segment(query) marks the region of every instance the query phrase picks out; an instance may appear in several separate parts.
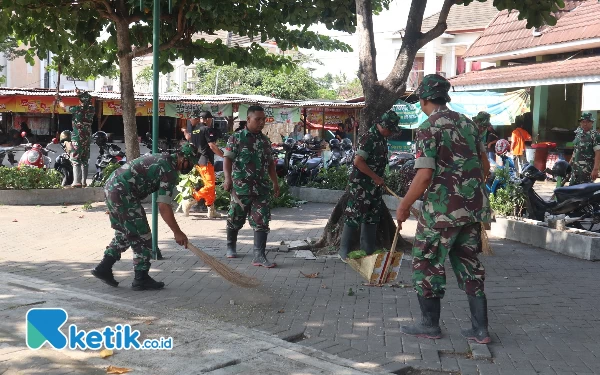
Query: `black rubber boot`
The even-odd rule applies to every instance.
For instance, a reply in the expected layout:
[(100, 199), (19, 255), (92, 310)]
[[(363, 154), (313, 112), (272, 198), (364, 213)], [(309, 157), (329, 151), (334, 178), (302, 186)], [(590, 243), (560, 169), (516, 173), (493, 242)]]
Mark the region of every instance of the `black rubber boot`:
[(228, 227), (226, 227), (227, 239), (227, 248), (226, 257), (229, 258), (236, 258), (237, 256), (236, 247), (237, 241), (238, 231)]
[(352, 244), (353, 237), (356, 229), (348, 224), (344, 224), (340, 242), (340, 246), (339, 255), (341, 260), (346, 263)]
[(160, 249), (157, 248), (157, 259), (155, 260), (164, 260), (167, 258), (163, 257), (163, 256), (160, 250)]
[(267, 260), (265, 252), (266, 250), (266, 244), (268, 232), (262, 231), (254, 231), (254, 247), (253, 251), (254, 257), (252, 263), (255, 266), (260, 266), (268, 268), (272, 268), (276, 266), (276, 264)]
[(164, 288), (164, 282), (158, 282), (151, 278), (148, 274), (147, 270), (143, 271), (139, 271), (135, 270), (135, 278), (132, 284), (132, 289), (137, 291), (148, 290), (156, 290)]
[(93, 269), (91, 270), (91, 274), (102, 281), (108, 285), (115, 287), (118, 287), (119, 282), (115, 281), (112, 271), (112, 267), (117, 260), (111, 256), (105, 255), (101, 262)]
[(418, 299), (422, 315), (422, 319), (421, 322), (410, 326), (402, 326), (400, 330), (403, 334), (432, 339), (438, 339), (442, 337), (439, 324), (441, 305), (441, 298), (425, 298), (418, 295)]
[(473, 340), (481, 344), (486, 344), (492, 342), (488, 331), (487, 300), (485, 296), (479, 297), (467, 295), (471, 314), (472, 329), (461, 330), (461, 334), (468, 340)]
[(377, 230), (377, 224), (370, 224), (362, 223), (361, 228), (360, 249), (365, 251), (369, 255), (373, 254), (375, 250)]

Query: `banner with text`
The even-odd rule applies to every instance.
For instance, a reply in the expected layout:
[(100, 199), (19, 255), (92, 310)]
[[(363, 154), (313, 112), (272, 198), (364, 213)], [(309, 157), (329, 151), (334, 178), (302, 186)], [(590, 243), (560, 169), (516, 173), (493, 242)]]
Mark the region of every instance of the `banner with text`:
[[(103, 103), (103, 115), (115, 115), (122, 116), (123, 112), (121, 102), (120, 100), (104, 100)], [(135, 116), (152, 116), (153, 111), (152, 106), (152, 102), (135, 102), (135, 108), (136, 112)], [(159, 116), (165, 116), (165, 103), (159, 103)]]
[[(283, 108), (263, 107), (265, 111), (266, 120), (266, 124), (275, 123), (294, 124), (300, 121), (300, 108)], [(239, 107), (238, 118), (244, 121), (247, 117), (247, 111), (250, 105), (244, 104), (240, 104)]]
[(210, 111), (213, 117), (226, 117), (233, 116), (233, 104), (212, 104), (190, 103), (167, 103), (167, 116), (175, 117), (180, 118), (189, 118), (194, 110), (205, 111)]
[[(17, 96), (13, 97), (14, 103), (13, 112), (28, 113), (46, 113), (51, 114), (55, 108), (55, 113), (62, 114), (68, 114), (69, 112), (64, 108), (62, 108), (54, 103), (54, 98), (50, 96)], [(78, 105), (79, 103), (79, 99), (75, 97), (66, 97), (61, 99), (66, 107)]]
[[(345, 123), (346, 120), (354, 115), (354, 110), (337, 109), (329, 108), (325, 108), (325, 124), (326, 128), (337, 129), (337, 125), (340, 123)], [(316, 124), (323, 125), (323, 109), (319, 108), (313, 108), (307, 110), (307, 121), (312, 124)]]

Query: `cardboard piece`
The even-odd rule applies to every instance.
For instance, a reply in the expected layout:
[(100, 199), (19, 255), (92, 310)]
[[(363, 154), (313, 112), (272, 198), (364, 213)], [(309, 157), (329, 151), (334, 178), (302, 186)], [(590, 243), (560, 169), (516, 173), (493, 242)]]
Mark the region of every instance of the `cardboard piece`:
[[(375, 285), (379, 285), (395, 281), (400, 271), (400, 265), (403, 254), (402, 252), (394, 252), (391, 257), (389, 252), (367, 256), (359, 259), (348, 259), (347, 263), (371, 284)], [(386, 270), (384, 275), (383, 273), (385, 268)], [(388, 262), (387, 269), (385, 266)]]

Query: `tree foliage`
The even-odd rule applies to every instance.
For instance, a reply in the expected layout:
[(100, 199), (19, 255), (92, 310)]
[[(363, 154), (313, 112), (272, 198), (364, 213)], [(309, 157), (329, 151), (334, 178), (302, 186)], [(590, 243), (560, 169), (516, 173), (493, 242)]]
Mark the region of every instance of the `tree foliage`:
[(197, 82), (194, 92), (200, 94), (227, 94), (232, 93), (248, 95), (262, 95), (291, 100), (319, 99), (335, 99), (335, 93), (331, 88), (329, 84), (313, 77), (310, 70), (302, 66), (298, 66), (288, 71), (274, 71), (265, 68), (247, 67), (239, 67), (234, 64), (222, 66), (217, 66), (211, 61), (202, 61), (197, 64)]
[[(172, 61), (181, 58), (188, 66), (198, 58), (212, 59), (218, 65), (256, 66), (273, 69), (291, 67), (294, 63), (285, 56), (268, 54), (258, 43), (273, 39), (281, 50), (300, 48), (349, 51), (350, 47), (336, 40), (308, 30), (309, 26), (320, 22), (335, 30), (353, 32), (356, 24), (353, 0), (304, 0), (298, 1), (266, 0), (173, 0), (161, 2), (159, 70), (164, 74), (173, 70)], [(153, 1), (147, 0), (20, 0), (16, 1), (4, 0), (0, 12), (0, 36), (14, 35), (30, 48), (25, 58), (32, 63), (34, 55), (42, 58), (52, 51), (55, 65), (65, 74), (78, 77), (98, 76), (110, 72), (117, 63), (119, 67), (126, 146), (128, 157), (137, 157), (139, 153), (135, 120), (135, 106), (133, 95), (132, 59), (152, 52)], [(227, 30), (239, 35), (254, 38), (255, 42), (246, 47), (229, 46), (221, 39), (209, 42), (198, 33), (211, 34), (219, 30)]]

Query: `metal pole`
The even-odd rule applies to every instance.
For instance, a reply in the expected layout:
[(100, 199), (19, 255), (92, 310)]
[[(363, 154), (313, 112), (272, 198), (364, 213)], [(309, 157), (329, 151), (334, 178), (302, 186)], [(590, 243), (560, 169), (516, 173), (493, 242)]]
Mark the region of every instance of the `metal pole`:
[[(160, 11), (160, 0), (154, 0), (153, 11), (153, 97), (152, 130), (152, 153), (154, 154), (158, 153), (159, 114), (159, 53)], [(152, 244), (153, 248), (152, 255), (153, 259), (157, 260), (158, 238), (158, 213), (157, 192), (152, 194)]]

